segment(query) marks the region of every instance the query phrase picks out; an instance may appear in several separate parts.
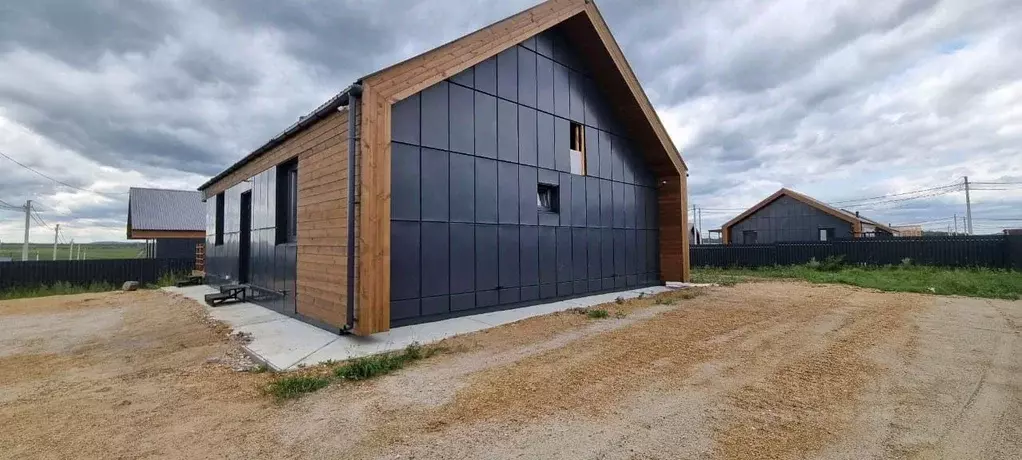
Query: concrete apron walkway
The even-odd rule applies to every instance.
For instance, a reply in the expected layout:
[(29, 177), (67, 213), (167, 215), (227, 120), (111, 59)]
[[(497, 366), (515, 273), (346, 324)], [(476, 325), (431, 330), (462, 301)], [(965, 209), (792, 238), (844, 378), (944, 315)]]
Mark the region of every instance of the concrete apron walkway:
[(171, 287), (162, 289), (192, 299), (205, 306), (211, 317), (226, 323), (235, 330), (250, 335), (251, 341), (242, 348), (252, 357), (277, 371), (287, 371), (332, 360), (337, 361), (402, 349), (413, 343), (428, 344), (452, 336), (474, 332), (522, 320), (528, 318), (576, 308), (586, 308), (615, 301), (618, 296), (627, 299), (636, 298), (641, 294), (652, 295), (682, 287), (681, 283), (669, 283), (668, 287), (657, 286), (597, 295), (514, 309), (454, 318), (440, 321), (396, 328), (367, 337), (335, 334), (255, 304), (245, 302), (230, 304), (214, 308), (205, 304), (204, 295), (218, 291), (209, 286)]

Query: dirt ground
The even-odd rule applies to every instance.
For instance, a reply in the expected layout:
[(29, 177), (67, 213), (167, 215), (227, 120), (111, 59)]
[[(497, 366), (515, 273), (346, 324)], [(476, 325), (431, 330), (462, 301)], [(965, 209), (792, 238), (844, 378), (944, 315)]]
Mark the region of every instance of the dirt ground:
[(702, 290), (696, 295), (680, 292), (608, 306), (610, 319), (590, 319), (573, 311), (555, 314), (444, 341), (446, 351), (389, 376), (363, 383), (339, 383), (294, 401), (278, 402), (260, 391), (275, 375), (236, 371), (247, 366), (227, 329), (205, 318), (201, 305), (158, 291), (96, 294), (0, 302), (0, 458), (601, 458), (616, 459), (739, 458), (1022, 458), (1022, 302), (882, 293), (855, 288), (786, 282), (763, 282)]

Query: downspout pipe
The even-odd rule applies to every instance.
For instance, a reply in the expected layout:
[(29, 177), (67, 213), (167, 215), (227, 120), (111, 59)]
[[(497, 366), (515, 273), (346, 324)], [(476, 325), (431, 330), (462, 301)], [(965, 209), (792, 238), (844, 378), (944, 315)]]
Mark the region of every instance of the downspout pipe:
[(359, 100), (362, 94), (362, 85), (357, 81), (348, 90), (348, 135), (347, 178), (347, 251), (346, 320), (342, 333), (349, 333), (353, 330), (356, 321), (355, 314), (355, 274), (356, 266), (355, 261), (356, 231), (355, 212), (356, 180), (356, 149), (358, 145), (359, 136), (357, 130), (357, 120), (360, 114), (360, 105)]

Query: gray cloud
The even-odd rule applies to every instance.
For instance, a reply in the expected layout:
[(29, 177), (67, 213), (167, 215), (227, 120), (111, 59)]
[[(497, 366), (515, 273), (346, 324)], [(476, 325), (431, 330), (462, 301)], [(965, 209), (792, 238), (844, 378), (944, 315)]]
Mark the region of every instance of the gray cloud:
[[(991, 0), (978, 3), (932, 0), (806, 2), (626, 0), (602, 0), (599, 7), (689, 164), (692, 202), (715, 211), (704, 216), (709, 227), (727, 220), (729, 210), (750, 205), (783, 185), (828, 200), (877, 195), (946, 183), (966, 175), (987, 179), (1022, 176), (1022, 49), (1022, 2)], [(436, 46), (534, 4), (536, 0), (494, 1), (225, 0), (154, 0), (131, 2), (95, 0), (88, 2), (17, 2), (0, 9), (0, 149), (76, 187), (116, 192), (130, 185), (193, 187), (250, 151), (359, 77)], [(95, 224), (122, 221), (126, 200), (67, 190), (24, 171), (0, 178), (0, 199), (10, 201), (36, 197), (68, 212), (52, 217)], [(890, 222), (918, 222), (950, 217), (962, 204), (949, 196), (871, 209), (868, 214)], [(1010, 216), (1022, 197), (1012, 190), (978, 196), (981, 217)]]

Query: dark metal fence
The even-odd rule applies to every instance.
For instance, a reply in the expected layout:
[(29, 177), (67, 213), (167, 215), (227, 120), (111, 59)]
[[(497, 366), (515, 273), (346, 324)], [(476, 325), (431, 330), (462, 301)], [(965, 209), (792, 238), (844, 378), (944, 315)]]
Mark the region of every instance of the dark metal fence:
[(905, 259), (911, 259), (912, 264), (953, 267), (978, 267), (1022, 269), (1022, 237), (997, 235), (993, 236), (973, 236), (875, 239), (870, 238), (824, 242), (792, 242), (769, 244), (741, 245), (691, 246), (691, 266), (696, 267), (754, 267), (803, 264), (815, 259), (820, 262), (832, 256), (843, 256), (845, 263), (856, 265), (898, 265)]
[(0, 290), (21, 287), (29, 287), (64, 282), (76, 285), (96, 283), (109, 283), (118, 285), (126, 281), (137, 281), (141, 283), (153, 283), (166, 273), (190, 273), (194, 266), (194, 258), (175, 258), (173, 259), (119, 259), (97, 260), (34, 261), (0, 262)]

